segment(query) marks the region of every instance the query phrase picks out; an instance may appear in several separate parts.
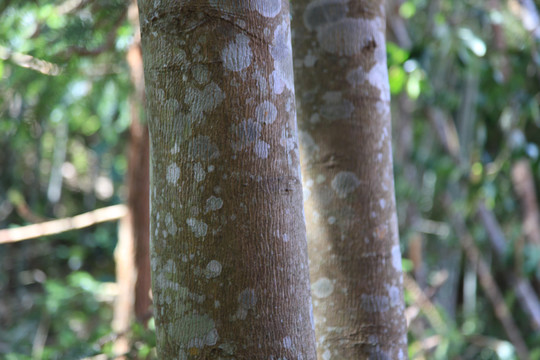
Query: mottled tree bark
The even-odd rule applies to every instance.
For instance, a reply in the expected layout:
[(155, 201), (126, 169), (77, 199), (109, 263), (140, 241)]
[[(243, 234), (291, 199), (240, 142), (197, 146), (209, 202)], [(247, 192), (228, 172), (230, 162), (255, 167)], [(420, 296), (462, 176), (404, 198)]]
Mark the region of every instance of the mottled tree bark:
[(395, 203), (391, 143), (390, 100), (385, 47), (385, 15), (382, 1), (314, 0), (296, 0), (291, 2), (293, 9), (293, 40), (300, 140), (305, 191), (305, 202), (313, 299), (319, 359), (403, 359), (407, 357), (406, 323), (404, 315), (403, 282)]
[(160, 359), (315, 359), (313, 325), (310, 314), (310, 296), (298, 148), (296, 139), (294, 95), (288, 0), (229, 0), (155, 1), (139, 0), (140, 17), (151, 146), (151, 262), (158, 351)]

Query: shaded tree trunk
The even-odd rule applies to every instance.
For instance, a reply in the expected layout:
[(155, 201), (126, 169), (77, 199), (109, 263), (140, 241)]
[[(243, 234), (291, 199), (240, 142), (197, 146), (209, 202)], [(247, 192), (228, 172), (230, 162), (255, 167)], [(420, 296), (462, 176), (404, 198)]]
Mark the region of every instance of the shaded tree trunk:
[(382, 1), (374, 2), (338, 0), (315, 1), (295, 0), (293, 4), (293, 38), (299, 126), (305, 194), (311, 277), (319, 359), (403, 359), (407, 357), (406, 321), (404, 316), (403, 281), (395, 202), (391, 142), (390, 97), (386, 63), (385, 40), (385, 15)]
[(288, 0), (257, 1), (251, 0), (157, 2), (140, 0), (139, 4), (151, 148), (151, 263), (158, 352), (160, 359), (316, 359), (311, 317), (308, 266), (302, 206), (302, 192), (296, 132)]
[(136, 1), (132, 1), (128, 13), (128, 17), (133, 26), (137, 30), (127, 54), (127, 61), (129, 66), (133, 91), (129, 99), (131, 120), (128, 153), (127, 185), (128, 191), (128, 214), (120, 221), (119, 239), (115, 254), (116, 274), (119, 292), (114, 311), (114, 330), (120, 334), (115, 345), (115, 353), (120, 354), (126, 353), (130, 348), (128, 332), (135, 318), (145, 325), (151, 315), (150, 282), (149, 233), (149, 138), (148, 127), (141, 121), (142, 105), (144, 101), (144, 79), (137, 8)]

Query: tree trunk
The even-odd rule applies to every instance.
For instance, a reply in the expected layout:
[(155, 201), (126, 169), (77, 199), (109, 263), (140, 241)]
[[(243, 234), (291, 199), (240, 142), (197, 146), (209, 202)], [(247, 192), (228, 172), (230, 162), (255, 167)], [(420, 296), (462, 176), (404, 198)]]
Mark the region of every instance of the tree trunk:
[(406, 321), (404, 316), (403, 281), (394, 192), (391, 142), (390, 97), (386, 63), (385, 40), (385, 17), (383, 3), (340, 0), (311, 1), (296, 0), (292, 2), (293, 18), (295, 69), (303, 176), (305, 185), (305, 200), (313, 299), (319, 359), (403, 359), (407, 357)]
[(288, 0), (156, 1), (139, 0), (140, 17), (151, 148), (151, 261), (158, 353), (160, 359), (315, 359), (314, 333), (310, 313), (309, 279), (296, 129)]
[(130, 139), (128, 147), (128, 160), (127, 179), (128, 197), (127, 201), (128, 213), (120, 222), (120, 226), (118, 244), (115, 253), (116, 275), (119, 292), (114, 311), (113, 328), (119, 335), (115, 344), (115, 353), (124, 354), (128, 352), (131, 346), (129, 339), (129, 331), (135, 317), (144, 326), (151, 315), (150, 282), (149, 236), (149, 139), (148, 128), (141, 120), (142, 105), (144, 101), (144, 80), (139, 28), (137, 2), (132, 0), (128, 12), (128, 18), (136, 30), (132, 44), (128, 50), (127, 57), (133, 91), (129, 99), (131, 120), (130, 129)]

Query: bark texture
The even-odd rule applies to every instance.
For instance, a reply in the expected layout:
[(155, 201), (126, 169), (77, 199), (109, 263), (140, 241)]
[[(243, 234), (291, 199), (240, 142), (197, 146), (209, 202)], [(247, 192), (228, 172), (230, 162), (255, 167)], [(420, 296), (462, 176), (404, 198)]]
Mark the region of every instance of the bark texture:
[(152, 1), (140, 0), (139, 5), (151, 147), (151, 265), (159, 359), (315, 359), (314, 333), (310, 313), (309, 279), (296, 129), (288, 0), (232, 0)]
[(391, 143), (390, 98), (386, 63), (384, 6), (381, 1), (315, 0), (296, 0), (291, 2), (293, 9), (293, 40), (298, 111), (298, 121), (305, 188), (304, 192), (314, 311), (318, 344), (318, 359), (405, 359), (407, 355), (406, 323), (404, 315), (403, 282), (395, 203)]

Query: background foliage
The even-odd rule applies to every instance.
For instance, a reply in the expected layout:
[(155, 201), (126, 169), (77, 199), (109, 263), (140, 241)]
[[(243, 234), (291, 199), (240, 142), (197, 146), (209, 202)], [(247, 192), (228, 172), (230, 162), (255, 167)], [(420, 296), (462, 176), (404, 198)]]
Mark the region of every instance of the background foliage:
[[(540, 295), (540, 248), (529, 241), (523, 227), (524, 213), (512, 179), (512, 170), (519, 161), (530, 165), (536, 190), (539, 184), (540, 96), (540, 28), (528, 24), (536, 9), (525, 6), (533, 1), (412, 0), (388, 4), (388, 64), (393, 106), (396, 189), (406, 278), (406, 297), (410, 318), (410, 357), (421, 359), (515, 359), (516, 352), (477, 276), (478, 262), (468, 260), (459, 240), (470, 233), (481, 254), (476, 258), (487, 263), (533, 359), (540, 359), (540, 333), (533, 328), (516, 295), (510, 279), (525, 278)], [(130, 117), (128, 101), (132, 88), (125, 59), (134, 31), (126, 16), (129, 3), (125, 0), (5, 1), (0, 3), (0, 228), (4, 228), (72, 215), (125, 201), (126, 145)], [(0, 246), (0, 359), (77, 359), (102, 355), (112, 356), (111, 347), (115, 337), (111, 327), (114, 280), (113, 252), (117, 236), (117, 223), (108, 223), (83, 230)], [(499, 261), (485, 227), (477, 215), (480, 202), (497, 217), (509, 245)], [(154, 343), (151, 322), (149, 330), (136, 323), (133, 329), (134, 355), (151, 356)], [(418, 293), (428, 300), (420, 302)]]

